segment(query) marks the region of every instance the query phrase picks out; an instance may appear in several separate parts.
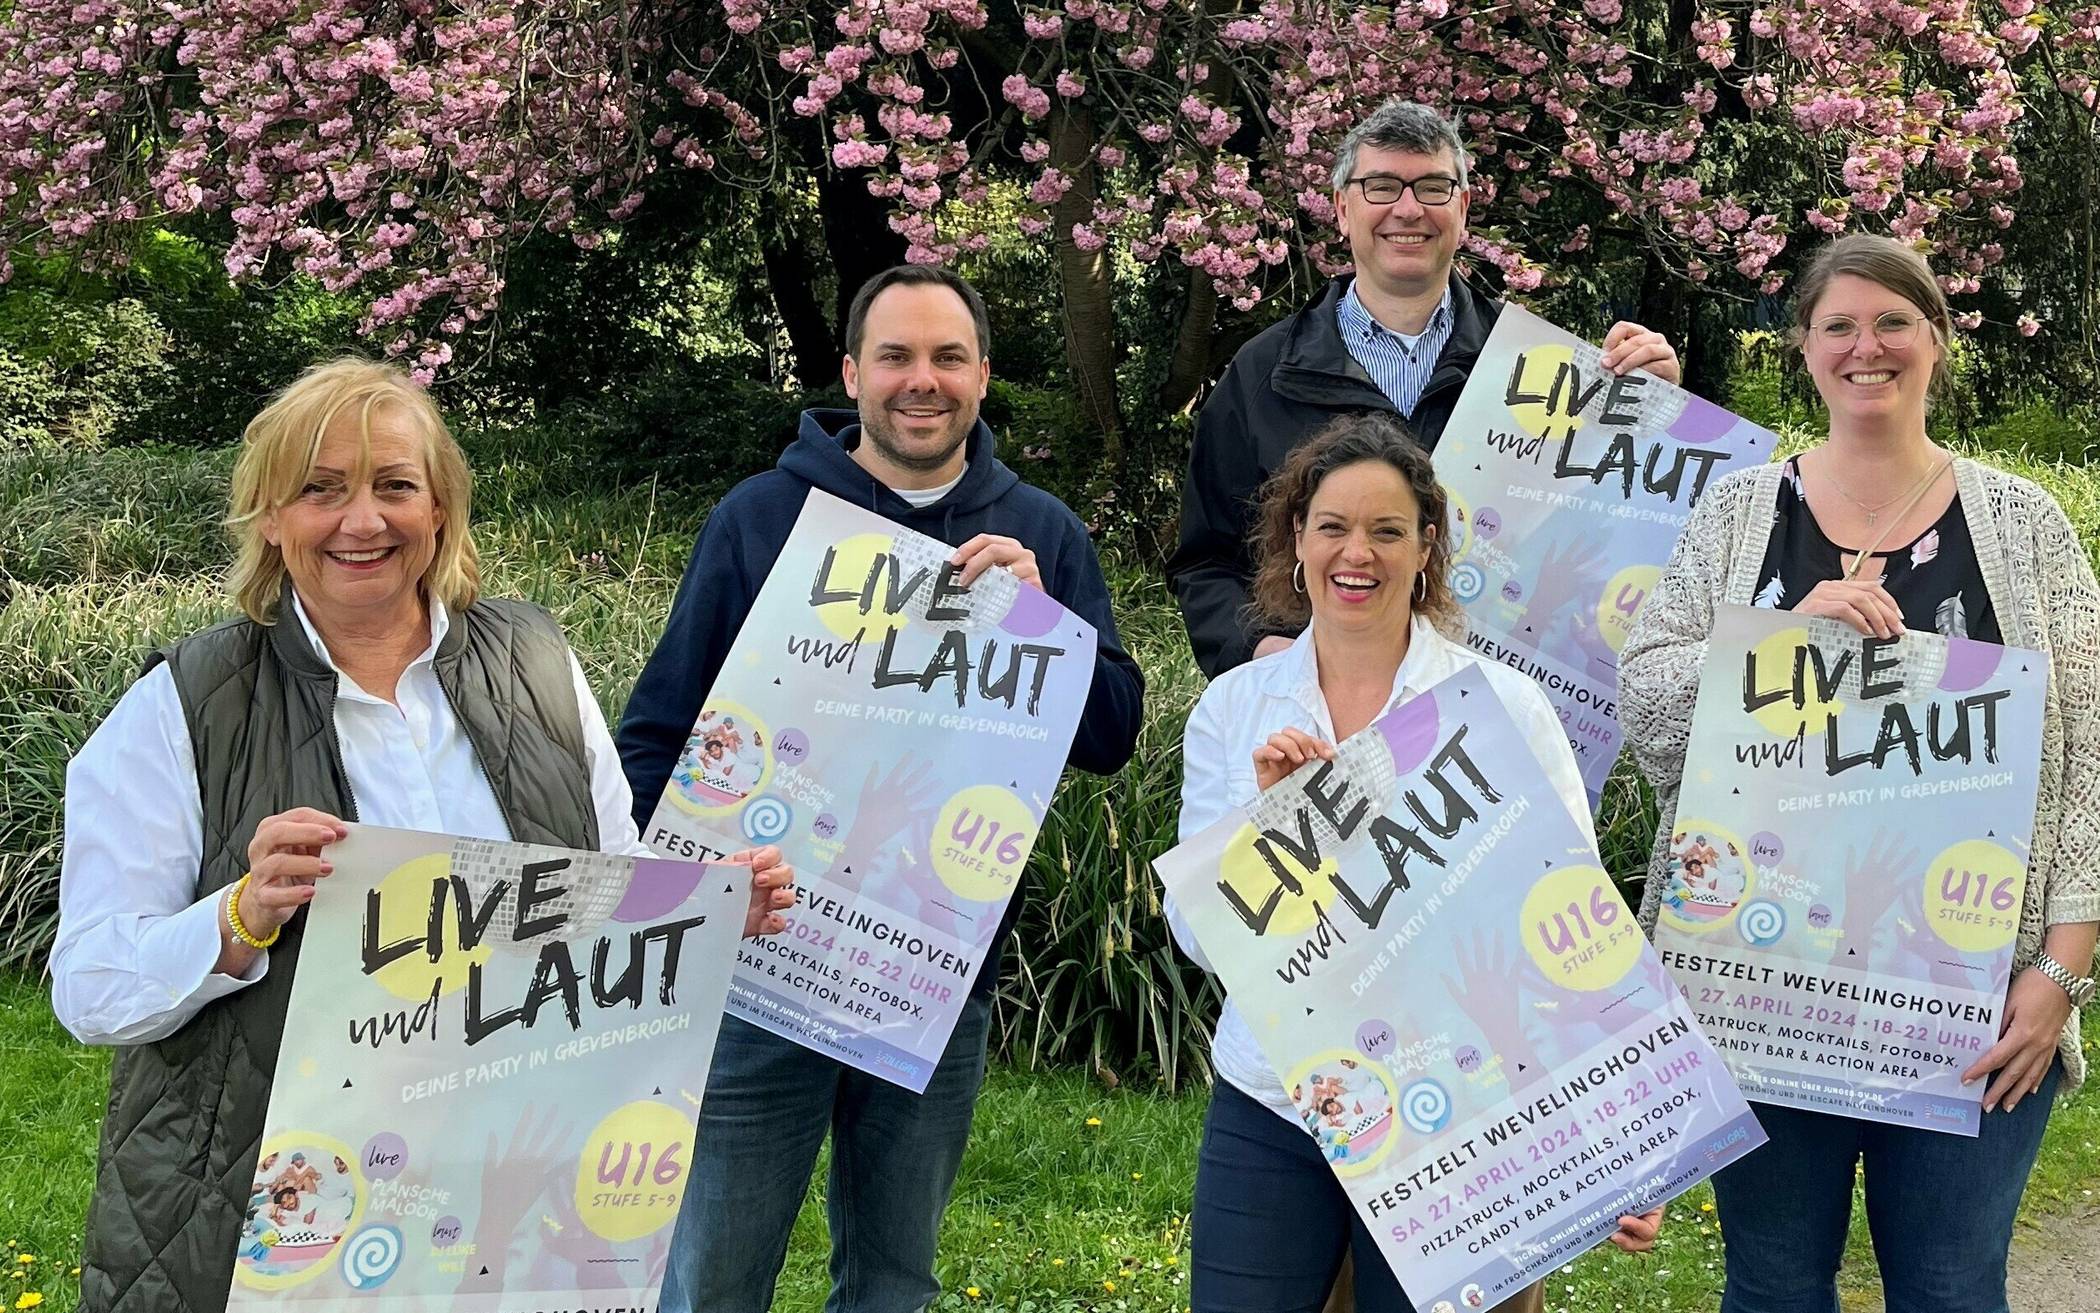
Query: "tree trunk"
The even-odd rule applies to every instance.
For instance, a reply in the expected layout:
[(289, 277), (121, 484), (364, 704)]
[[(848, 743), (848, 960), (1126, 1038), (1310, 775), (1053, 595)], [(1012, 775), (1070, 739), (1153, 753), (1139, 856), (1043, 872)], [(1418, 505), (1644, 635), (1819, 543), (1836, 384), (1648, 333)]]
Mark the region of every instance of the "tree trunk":
[(1050, 162), (1071, 180), (1071, 186), (1050, 209), (1060, 278), (1067, 366), (1083, 417), (1101, 433), (1104, 472), (1113, 474), (1122, 457), (1122, 429), (1115, 371), (1113, 293), (1110, 267), (1106, 247), (1083, 251), (1072, 241), (1072, 226), (1091, 221), (1097, 194), (1096, 169), (1091, 159), (1096, 133), (1090, 113), (1082, 107), (1062, 106), (1053, 110), (1049, 128)]
[(1212, 337), (1217, 318), (1218, 298), (1211, 277), (1201, 269), (1191, 269), (1187, 293), (1173, 357), (1159, 396), (1160, 410), (1167, 414), (1177, 414), (1193, 401), (1210, 376), (1212, 365)]
[(816, 271), (806, 249), (796, 240), (796, 235), (775, 225), (759, 223), (761, 252), (772, 302), (787, 331), (796, 379), (804, 390), (819, 390), (838, 378), (840, 366), (839, 334), (826, 319), (815, 293)]
[(889, 226), (889, 203), (868, 193), (864, 176), (820, 168), (816, 175), (826, 243), (836, 277), (836, 292), (834, 309), (835, 339), (843, 351), (847, 316), (852, 300), (862, 284), (879, 272), (904, 262), (908, 243)]

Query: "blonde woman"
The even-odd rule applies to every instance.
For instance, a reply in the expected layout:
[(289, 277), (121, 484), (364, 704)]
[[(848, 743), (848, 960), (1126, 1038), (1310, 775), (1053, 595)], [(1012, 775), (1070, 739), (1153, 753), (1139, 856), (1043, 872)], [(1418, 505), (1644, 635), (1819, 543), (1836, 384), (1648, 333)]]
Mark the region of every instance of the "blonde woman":
[(1771, 1144), (1714, 1177), (1727, 1252), (1723, 1313), (1827, 1313), (1837, 1308), (1835, 1279), (1847, 1232), (1856, 1171), (1864, 1163), (1865, 1198), (1889, 1313), (2004, 1313), (2005, 1263), (2015, 1212), (2054, 1096), (2083, 1080), (2076, 1005), (2087, 1000), (2100, 905), (2100, 869), (2076, 858), (2100, 844), (2100, 595), (2086, 554), (2060, 507), (2036, 485), (1948, 451), (1930, 438), (1926, 400), (1945, 372), (1952, 320), (1938, 281), (1915, 250), (1887, 238), (1859, 235), (1835, 241), (1812, 259), (1796, 287), (1794, 338), (1829, 415), (1828, 440), (1785, 463), (1730, 475), (1702, 500), (1622, 651), (1622, 718), (1630, 742), (1663, 807), (1641, 918), (1652, 931), (1664, 886), (1689, 722), (1715, 603), (1757, 604), (1836, 619), (1877, 637), (1914, 629), (2043, 650), (2051, 663), (2033, 844), (2001, 1040), (1963, 1074), (1983, 1088), (1983, 1128), (1975, 1139), (1761, 1104), (1756, 1110)]
[[(162, 648), (68, 767), (59, 931), (50, 964), (56, 1015), (83, 1042), (118, 1046), (82, 1265), (82, 1309), (188, 1313), (225, 1307), (308, 902), (331, 868), (321, 848), (345, 833), (343, 820), (642, 855), (621, 765), (597, 704), (555, 621), (531, 604), (482, 599), (469, 518), (470, 471), (433, 403), (401, 370), (350, 358), (308, 370), (249, 424), (233, 479), (230, 525), (239, 545), (229, 587), (242, 615)], [(758, 868), (746, 933), (777, 931), (791, 873), (769, 847), (743, 856)]]

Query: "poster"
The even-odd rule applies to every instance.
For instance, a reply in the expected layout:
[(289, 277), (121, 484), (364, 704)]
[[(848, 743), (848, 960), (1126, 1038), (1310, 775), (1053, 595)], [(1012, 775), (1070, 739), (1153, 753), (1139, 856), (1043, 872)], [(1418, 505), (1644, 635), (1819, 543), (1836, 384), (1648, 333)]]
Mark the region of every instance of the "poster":
[(377, 1313), (550, 1313), (582, 1307), (653, 1306), (692, 1158), (694, 1128), (749, 894), (749, 868), (627, 857), (356, 825), (326, 853), (335, 866), (310, 905), (228, 1307), (267, 1310), (294, 1304)]
[(1154, 864), (1412, 1302), (1424, 1311), (1490, 1307), (1609, 1236), (1621, 1215), (1652, 1209), (1763, 1142), (1764, 1136), (1567, 809), (1479, 667), (1468, 667), (1341, 744), (1335, 762), (1309, 765)]
[(1678, 387), (1639, 372), (1614, 377), (1600, 365), (1601, 351), (1513, 304), (1504, 307), (1434, 452), (1435, 469), (1452, 501), (1453, 591), (1467, 612), (1470, 644), (1481, 654), (1524, 671), (1547, 689), (1565, 725), (1593, 806), (1620, 751), (1617, 659), (1632, 624), (1701, 495), (1737, 465), (1767, 461), (1775, 450), (1775, 435)]
[(915, 1092), (925, 1090), (1019, 882), (1067, 757), (1091, 684), (1098, 650), (1094, 629), (1041, 591), (996, 566), (962, 589), (949, 545), (813, 489), (734, 642), (643, 837), (653, 849), (687, 856), (718, 855), (754, 844), (777, 844), (798, 875), (786, 931), (744, 945), (731, 983), (731, 1014)]
[(2037, 652), (1915, 632), (1881, 641), (1835, 621), (1743, 606), (1718, 607), (1694, 713), (1655, 944), (1747, 1095), (1757, 1101), (1974, 1136), (1985, 1083), (1962, 1087), (1959, 1075), (1997, 1041), (2020, 913), (2037, 791), (2047, 660)]

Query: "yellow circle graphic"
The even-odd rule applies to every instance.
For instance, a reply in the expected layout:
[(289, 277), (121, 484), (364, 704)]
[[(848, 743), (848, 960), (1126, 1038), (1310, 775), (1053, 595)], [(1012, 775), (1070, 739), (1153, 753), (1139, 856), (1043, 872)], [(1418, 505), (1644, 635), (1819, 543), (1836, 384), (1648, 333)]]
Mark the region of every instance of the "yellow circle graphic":
[(1924, 899), (1928, 923), (1939, 938), (1957, 951), (1982, 953), (2000, 950), (2015, 939), (2021, 911), (2026, 873), (2025, 863), (2009, 849), (1988, 840), (1972, 839), (1956, 843), (1939, 854), (1926, 868)]
[(1592, 865), (1570, 865), (1547, 873), (1527, 894), (1520, 913), (1522, 938), (1535, 964), (1552, 984), (1586, 993), (1607, 988), (1618, 982), (1638, 963), (1644, 941), (1637, 922), (1603, 869)]
[(1578, 412), (1572, 408), (1575, 373), (1574, 351), (1564, 346), (1540, 346), (1523, 351), (1507, 394), (1526, 398), (1508, 408), (1513, 421), (1532, 436), (1558, 442), (1577, 433), (1585, 424)]
[[(465, 987), (471, 966), (484, 965), (492, 955), (489, 939), (469, 951), (460, 950), (458, 934), (459, 917), (449, 888), (440, 893), (451, 872), (449, 853), (434, 853), (406, 862), (383, 878), (376, 887), (381, 900), (375, 941), (383, 946), (412, 938), (418, 941), (417, 949), (379, 969), (372, 978), (390, 993), (403, 1000), (428, 1000), (434, 988), (441, 997)], [(438, 960), (431, 961), (427, 946), (433, 900), (442, 897), (443, 905), (438, 921)]]
[(1635, 616), (1653, 590), (1661, 574), (1661, 568), (1652, 565), (1638, 564), (1621, 569), (1606, 585), (1600, 598), (1596, 614), (1598, 632), (1614, 654), (1622, 650)]
[(239, 1241), (235, 1278), (239, 1284), (258, 1290), (281, 1290), (302, 1284), (330, 1268), (344, 1238), (356, 1230), (367, 1205), (367, 1186), (352, 1150), (336, 1138), (314, 1132), (292, 1131), (273, 1136), (261, 1146)]
[(594, 1128), (584, 1143), (575, 1185), (575, 1208), (584, 1225), (598, 1237), (617, 1243), (652, 1235), (675, 1222), (690, 1170), (695, 1133), (694, 1117), (665, 1103), (644, 1099), (615, 1108)]
[[(1776, 740), (1789, 740), (1805, 732), (1811, 739), (1827, 730), (1830, 716), (1841, 714), (1848, 704), (1834, 696), (1827, 700), (1820, 697), (1807, 628), (1793, 627), (1771, 634), (1753, 647), (1758, 691), (1786, 690), (1786, 695), (1757, 709), (1752, 715)], [(1801, 671), (1801, 705), (1796, 706), (1792, 693), (1798, 663)]]
[(1008, 896), (1017, 888), (1039, 827), (1038, 817), (1015, 793), (997, 785), (978, 785), (959, 791), (944, 804), (936, 820), (930, 860), (939, 879), (957, 895), (978, 902), (991, 902)]
[(1678, 818), (1669, 841), (1669, 866), (1660, 907), (1660, 919), (1680, 930), (1701, 935), (1732, 924), (1741, 905), (1749, 899), (1757, 884), (1755, 868), (1742, 841), (1731, 831), (1704, 820)]
[(714, 820), (737, 812), (750, 797), (762, 792), (774, 774), (775, 762), (773, 735), (760, 719), (739, 703), (715, 699), (704, 705), (692, 733), (673, 768), (667, 795), (680, 810)]
[(1323, 1157), (1337, 1174), (1346, 1178), (1369, 1171), (1391, 1152), (1401, 1135), (1396, 1117), (1398, 1093), (1390, 1075), (1377, 1063), (1352, 1048), (1324, 1052), (1296, 1066), (1286, 1083), (1303, 1123), (1315, 1138)]
[[(1315, 927), (1319, 911), (1335, 909), (1338, 899), (1334, 884), (1339, 869), (1332, 856), (1324, 855), (1317, 868), (1307, 868), (1286, 846), (1262, 839), (1255, 825), (1243, 825), (1228, 843), (1220, 860), (1219, 879), (1251, 914), (1259, 915), (1272, 897), (1276, 900), (1263, 933), (1269, 936), (1304, 935)], [(1286, 876), (1299, 887), (1296, 893), (1285, 880)], [(1282, 876), (1271, 863), (1271, 858), (1283, 868)]]
[(910, 622), (904, 610), (890, 610), (888, 604), (893, 571), (899, 588), (908, 581), (894, 559), (894, 539), (887, 534), (867, 533), (851, 536), (835, 544), (824, 583), (829, 591), (850, 591), (855, 595), (849, 600), (827, 603), (815, 608), (816, 615), (829, 630), (840, 638), (851, 639), (858, 631), (877, 643), (889, 632)]

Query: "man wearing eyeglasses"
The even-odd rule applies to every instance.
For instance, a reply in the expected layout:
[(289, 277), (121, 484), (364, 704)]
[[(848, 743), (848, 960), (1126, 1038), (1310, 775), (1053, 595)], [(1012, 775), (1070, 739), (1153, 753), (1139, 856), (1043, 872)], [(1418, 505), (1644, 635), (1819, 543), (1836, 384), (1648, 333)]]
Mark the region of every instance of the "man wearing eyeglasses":
[[(1497, 317), (1500, 304), (1475, 294), (1454, 269), (1470, 205), (1467, 153), (1454, 125), (1425, 105), (1397, 99), (1388, 101), (1347, 134), (1337, 154), (1333, 194), (1337, 227), (1348, 239), (1355, 270), (1334, 280), (1312, 304), (1264, 330), (1241, 349), (1199, 413), (1183, 495), (1180, 542), (1167, 567), (1199, 664), (1209, 677), (1288, 644), (1288, 637), (1249, 632), (1243, 618), (1251, 575), (1252, 501), (1261, 484), (1295, 446), (1336, 413), (1378, 409), (1400, 413), (1425, 447), (1434, 448)], [(1676, 353), (1659, 333), (1621, 321), (1604, 338), (1604, 363), (1619, 374), (1639, 368), (1674, 383), (1681, 377)]]

